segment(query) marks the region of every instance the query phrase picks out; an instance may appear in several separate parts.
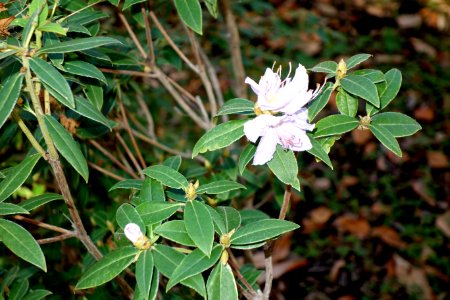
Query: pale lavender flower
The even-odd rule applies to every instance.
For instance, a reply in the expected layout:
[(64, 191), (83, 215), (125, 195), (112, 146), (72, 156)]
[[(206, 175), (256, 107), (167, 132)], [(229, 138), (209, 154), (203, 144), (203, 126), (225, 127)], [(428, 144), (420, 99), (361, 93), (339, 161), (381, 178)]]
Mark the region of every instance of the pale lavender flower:
[(317, 95), (319, 91), (319, 86), (315, 91), (311, 90), (308, 90), (309, 79), (305, 68), (300, 64), (299, 64), (292, 79), (288, 76), (283, 80), (281, 80), (281, 67), (275, 72), (267, 67), (264, 75), (260, 79), (259, 83), (248, 77), (245, 79), (245, 83), (249, 84), (258, 97), (257, 102), (258, 107), (263, 111), (279, 112), (289, 114), (294, 114), (297, 112)]
[(296, 114), (279, 116), (267, 114), (262, 114), (244, 124), (244, 132), (246, 136), (251, 142), (255, 143), (259, 137), (261, 137), (253, 160), (253, 165), (261, 165), (270, 161), (273, 157), (277, 144), (280, 144), (284, 149), (288, 149), (294, 151), (303, 151), (311, 149), (312, 145), (310, 139), (306, 134), (306, 130), (313, 130), (314, 124), (308, 124), (308, 110), (305, 108), (299, 110)]
[(138, 225), (134, 223), (129, 223), (125, 226), (124, 230), (125, 236), (134, 244), (140, 240), (144, 235)]

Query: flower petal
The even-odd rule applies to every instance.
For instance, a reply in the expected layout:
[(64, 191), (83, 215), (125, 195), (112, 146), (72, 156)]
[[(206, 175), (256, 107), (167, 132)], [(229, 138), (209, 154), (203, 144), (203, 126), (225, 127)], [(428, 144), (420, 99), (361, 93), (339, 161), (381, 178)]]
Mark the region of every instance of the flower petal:
[(246, 77), (245, 82), (247, 84), (249, 84), (253, 91), (258, 95), (260, 92), (260, 86), (252, 79), (248, 77)]
[(266, 133), (261, 139), (257, 147), (253, 161), (253, 165), (262, 165), (270, 161), (273, 157), (276, 147), (279, 142), (279, 140), (277, 134), (276, 134), (274, 129), (270, 128)]
[(248, 121), (244, 125), (244, 133), (251, 142), (255, 143), (259, 137), (265, 135), (267, 129), (271, 126), (276, 126), (280, 121), (280, 117), (269, 115), (264, 114), (260, 115), (253, 119)]

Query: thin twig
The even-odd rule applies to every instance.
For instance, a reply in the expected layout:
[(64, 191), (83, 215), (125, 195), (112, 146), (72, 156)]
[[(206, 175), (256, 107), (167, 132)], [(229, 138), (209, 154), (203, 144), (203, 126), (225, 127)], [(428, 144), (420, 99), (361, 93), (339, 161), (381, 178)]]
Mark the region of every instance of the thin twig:
[(14, 219), (28, 223), (43, 228), (54, 231), (59, 233), (66, 234), (73, 234), (74, 232), (63, 228), (61, 227), (49, 224), (36, 220), (19, 215), (16, 215), (12, 217), (14, 218)]
[(213, 89), (216, 95), (217, 103), (218, 101), (219, 106), (221, 106), (224, 104), (224, 100), (222, 91), (221, 91), (219, 79), (218, 79), (216, 71), (210, 61), (203, 49), (199, 46), (199, 51), (202, 59), (205, 64), (206, 70), (210, 79)]
[(118, 87), (118, 91), (117, 98), (123, 121), (122, 125), (123, 124), (129, 135), (131, 140), (131, 142), (136, 152), (138, 159), (141, 164), (142, 168), (146, 168), (146, 164), (145, 161), (137, 144), (133, 134), (129, 125), (122, 99), (122, 95), (121, 90), (119, 85)]
[(242, 289), (242, 294), (248, 299), (253, 299), (257, 295), (254, 289), (253, 288), (239, 271), (239, 265), (231, 250), (228, 248), (225, 250), (227, 251), (229, 255), (229, 259), (228, 261), (238, 279), (240, 280), (245, 287), (245, 288)]
[(133, 170), (128, 168), (128, 167), (123, 164), (114, 156), (107, 150), (102, 146), (94, 140), (89, 140), (89, 142), (103, 154), (119, 167), (124, 171), (134, 178), (136, 179), (140, 178), (133, 172)]
[(73, 232), (65, 234), (64, 234), (49, 238), (46, 238), (37, 240), (38, 244), (42, 245), (43, 244), (47, 244), (57, 242), (74, 237), (77, 235)]
[(220, 2), (223, 4), (223, 9), (230, 38), (230, 48), (232, 64), (235, 77), (236, 80), (235, 85), (235, 92), (237, 96), (243, 98), (247, 98), (247, 94), (245, 84), (244, 82), (245, 78), (245, 74), (242, 60), (242, 56), (240, 48), (240, 38), (238, 28), (232, 10), (230, 0), (224, 0)]
[(126, 75), (142, 77), (155, 78), (157, 78), (158, 77), (154, 74), (146, 72), (135, 71), (129, 70), (116, 70), (105, 68), (99, 68), (102, 72), (114, 74), (119, 75)]
[(138, 49), (142, 57), (145, 59), (147, 58), (147, 54), (143, 47), (142, 46), (139, 40), (133, 31), (130, 25), (124, 15), (120, 12), (118, 12), (118, 15), (123, 24), (128, 32), (134, 43)]
[(154, 48), (152, 38), (150, 25), (146, 9), (144, 3), (142, 3), (141, 6), (141, 11), (144, 21), (146, 36), (147, 46), (149, 50), (148, 56), (147, 56), (150, 60), (150, 64), (153, 66), (155, 63), (155, 59)]
[(40, 153), (45, 159), (46, 156), (46, 152), (37, 141), (34, 136), (24, 122), (17, 111), (13, 109), (12, 114), (13, 119), (17, 122), (17, 123), (36, 151)]
[[(91, 162), (88, 162), (89, 166), (98, 171), (110, 177), (120, 181), (127, 179), (123, 177), (105, 169)], [(138, 178), (139, 177), (135, 178), (138, 179)]]
[(128, 146), (118, 132), (115, 133), (116, 137), (119, 141), (122, 146), (136, 169), (140, 175), (141, 174), (143, 177), (142, 170), (142, 169), (135, 157)]
[[(144, 100), (144, 98), (142, 93), (139, 89), (137, 92), (136, 98), (140, 107), (141, 110), (147, 122), (147, 128), (146, 132), (150, 137), (155, 138), (156, 136), (155, 131), (155, 127), (153, 118), (147, 105)], [(136, 118), (135, 121), (137, 121)], [(134, 116), (129, 116), (132, 117)]]

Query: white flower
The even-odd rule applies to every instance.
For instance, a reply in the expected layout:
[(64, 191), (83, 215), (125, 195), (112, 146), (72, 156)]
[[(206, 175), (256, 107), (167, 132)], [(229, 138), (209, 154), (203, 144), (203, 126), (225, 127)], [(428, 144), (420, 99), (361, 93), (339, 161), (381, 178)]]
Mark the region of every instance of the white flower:
[(140, 240), (142, 240), (144, 235), (138, 225), (134, 223), (129, 223), (125, 226), (124, 230), (125, 236), (134, 244), (135, 244)]
[(276, 73), (272, 70), (267, 68), (264, 75), (260, 79), (259, 83), (248, 77), (245, 79), (245, 83), (249, 84), (258, 97), (257, 104), (262, 111), (280, 112), (288, 114), (293, 114), (297, 112), (317, 95), (319, 91), (319, 87), (314, 91), (308, 89), (309, 79), (305, 68), (300, 64), (299, 64), (292, 79), (288, 75), (285, 80), (281, 80), (281, 68), (279, 68)]
[(296, 114), (291, 115), (275, 116), (268, 114), (262, 114), (244, 124), (244, 132), (246, 136), (251, 142), (255, 143), (260, 136), (261, 138), (256, 151), (253, 162), (254, 165), (261, 165), (270, 161), (273, 157), (277, 144), (280, 144), (285, 149), (289, 149), (295, 151), (303, 151), (311, 149), (312, 145), (309, 138), (306, 134), (306, 130), (313, 130), (314, 124), (308, 124), (308, 110), (305, 108), (299, 110)]

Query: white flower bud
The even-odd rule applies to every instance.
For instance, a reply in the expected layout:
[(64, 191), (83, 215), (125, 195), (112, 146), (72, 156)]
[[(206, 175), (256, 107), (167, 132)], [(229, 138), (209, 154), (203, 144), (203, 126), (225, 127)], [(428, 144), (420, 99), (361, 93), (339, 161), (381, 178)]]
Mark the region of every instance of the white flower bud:
[(143, 234), (140, 228), (137, 224), (133, 223), (128, 223), (125, 227), (124, 232), (127, 238), (134, 244), (141, 239), (142, 239), (143, 235)]

